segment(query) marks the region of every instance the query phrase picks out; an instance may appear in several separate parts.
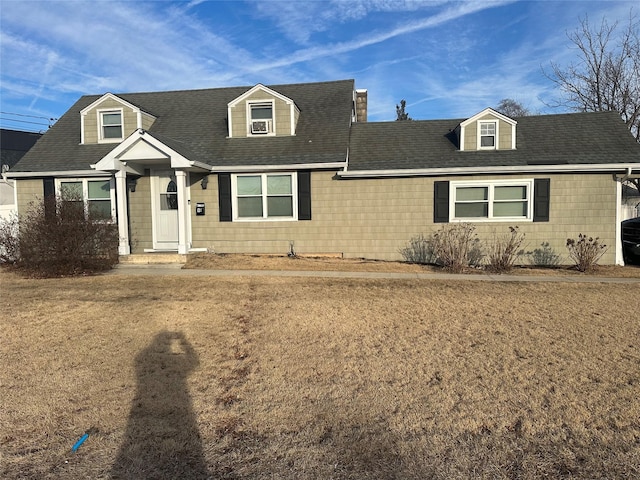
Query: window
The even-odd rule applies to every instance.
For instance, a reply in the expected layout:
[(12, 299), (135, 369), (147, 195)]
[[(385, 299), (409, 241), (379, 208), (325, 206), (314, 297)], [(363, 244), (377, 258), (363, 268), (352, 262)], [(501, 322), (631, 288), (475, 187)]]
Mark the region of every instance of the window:
[(123, 139), (122, 110), (114, 110), (112, 111), (103, 111), (99, 112), (100, 124), (100, 140), (105, 142), (114, 141), (119, 141)]
[(257, 103), (249, 104), (250, 118), (249, 132), (253, 135), (256, 135), (273, 133), (273, 104), (270, 102), (261, 102)]
[(175, 176), (171, 175), (170, 178), (161, 179), (161, 183), (168, 181), (165, 191), (160, 193), (160, 210), (178, 210), (177, 184), (175, 180)]
[(235, 216), (236, 220), (297, 220), (297, 201), (295, 193), (297, 189), (297, 179), (294, 173), (272, 173), (267, 174), (261, 174), (233, 175), (232, 190)]
[(112, 194), (111, 181), (108, 179), (87, 179), (77, 180), (60, 180), (58, 183), (58, 189), (63, 200), (75, 202), (82, 204), (85, 211), (91, 218), (102, 219), (112, 219), (114, 215), (112, 207), (114, 204)]
[(533, 189), (533, 180), (523, 180), (521, 181), (487, 182), (451, 182), (451, 203), (452, 219), (461, 220), (472, 220), (476, 221), (482, 219), (496, 221), (519, 219), (526, 220), (532, 220), (532, 206), (531, 197)]
[(480, 139), (479, 148), (484, 149), (496, 149), (496, 131), (497, 129), (496, 122), (479, 122), (479, 128), (480, 132), (479, 139)]

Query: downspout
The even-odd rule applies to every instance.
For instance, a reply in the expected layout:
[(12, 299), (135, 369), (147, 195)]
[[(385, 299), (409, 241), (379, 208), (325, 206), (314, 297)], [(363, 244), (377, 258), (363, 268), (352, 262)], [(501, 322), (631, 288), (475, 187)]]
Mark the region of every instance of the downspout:
[(348, 170), (349, 160), (349, 146), (347, 146), (346, 153), (345, 161), (345, 165), (343, 168), (343, 172), (345, 172)]

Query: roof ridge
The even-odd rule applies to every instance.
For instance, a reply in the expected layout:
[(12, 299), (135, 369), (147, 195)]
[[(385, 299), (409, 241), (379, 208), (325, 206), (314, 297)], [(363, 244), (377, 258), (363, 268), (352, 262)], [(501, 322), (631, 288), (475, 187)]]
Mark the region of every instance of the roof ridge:
[(190, 89), (164, 90), (154, 91), (122, 92), (118, 93), (114, 92), (105, 92), (101, 94), (91, 94), (83, 95), (83, 97), (90, 97), (97, 96), (98, 98), (108, 93), (111, 93), (116, 96), (120, 97), (130, 95), (147, 95), (168, 94), (190, 92), (224, 91), (223, 90), (249, 89), (254, 87), (259, 84), (275, 89), (282, 87), (309, 86), (344, 83), (348, 82), (356, 84), (354, 79), (343, 79), (341, 80), (328, 81), (308, 82), (273, 84), (268, 84), (260, 82), (252, 85), (243, 85), (220, 87), (214, 87)]

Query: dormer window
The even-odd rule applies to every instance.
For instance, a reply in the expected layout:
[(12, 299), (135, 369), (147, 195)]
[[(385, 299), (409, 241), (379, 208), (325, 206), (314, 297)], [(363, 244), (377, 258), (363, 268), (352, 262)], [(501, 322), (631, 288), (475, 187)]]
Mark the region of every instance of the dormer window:
[(460, 151), (501, 150), (516, 150), (516, 130), (517, 122), (507, 116), (488, 108), (460, 123), (456, 129), (457, 138), (458, 138)]
[(260, 135), (269, 134), (274, 132), (273, 125), (273, 104), (270, 102), (262, 102), (260, 103), (255, 103), (249, 104), (250, 114), (250, 121), (249, 130), (252, 135)]
[(496, 144), (497, 122), (479, 122), (479, 142), (480, 140), (479, 149), (496, 149)]
[(112, 142), (121, 141), (123, 138), (123, 133), (122, 110), (109, 110), (107, 111), (102, 111), (98, 112), (99, 117), (100, 141), (105, 142)]
[(228, 112), (228, 134), (230, 138), (276, 136), (294, 136), (300, 113), (299, 109), (291, 99), (261, 84), (258, 84), (227, 104)]

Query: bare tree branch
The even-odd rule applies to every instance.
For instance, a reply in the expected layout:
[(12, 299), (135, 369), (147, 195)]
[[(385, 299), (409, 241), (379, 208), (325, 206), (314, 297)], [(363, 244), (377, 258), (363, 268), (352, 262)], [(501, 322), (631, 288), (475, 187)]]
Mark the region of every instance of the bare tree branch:
[(578, 55), (577, 61), (566, 66), (550, 63), (550, 71), (542, 71), (546, 76), (559, 87), (563, 97), (554, 101), (553, 106), (563, 106), (579, 111), (614, 111), (618, 112), (636, 140), (640, 143), (640, 23), (635, 15), (630, 11), (628, 24), (620, 30), (618, 22), (610, 24), (604, 18), (598, 27), (592, 26), (586, 16), (580, 19), (580, 24), (575, 31), (567, 33), (567, 37), (577, 49)]
[(500, 113), (507, 116), (512, 118), (517, 117), (528, 116), (532, 113), (519, 102), (510, 98), (506, 98), (501, 100), (498, 104), (495, 109)]

